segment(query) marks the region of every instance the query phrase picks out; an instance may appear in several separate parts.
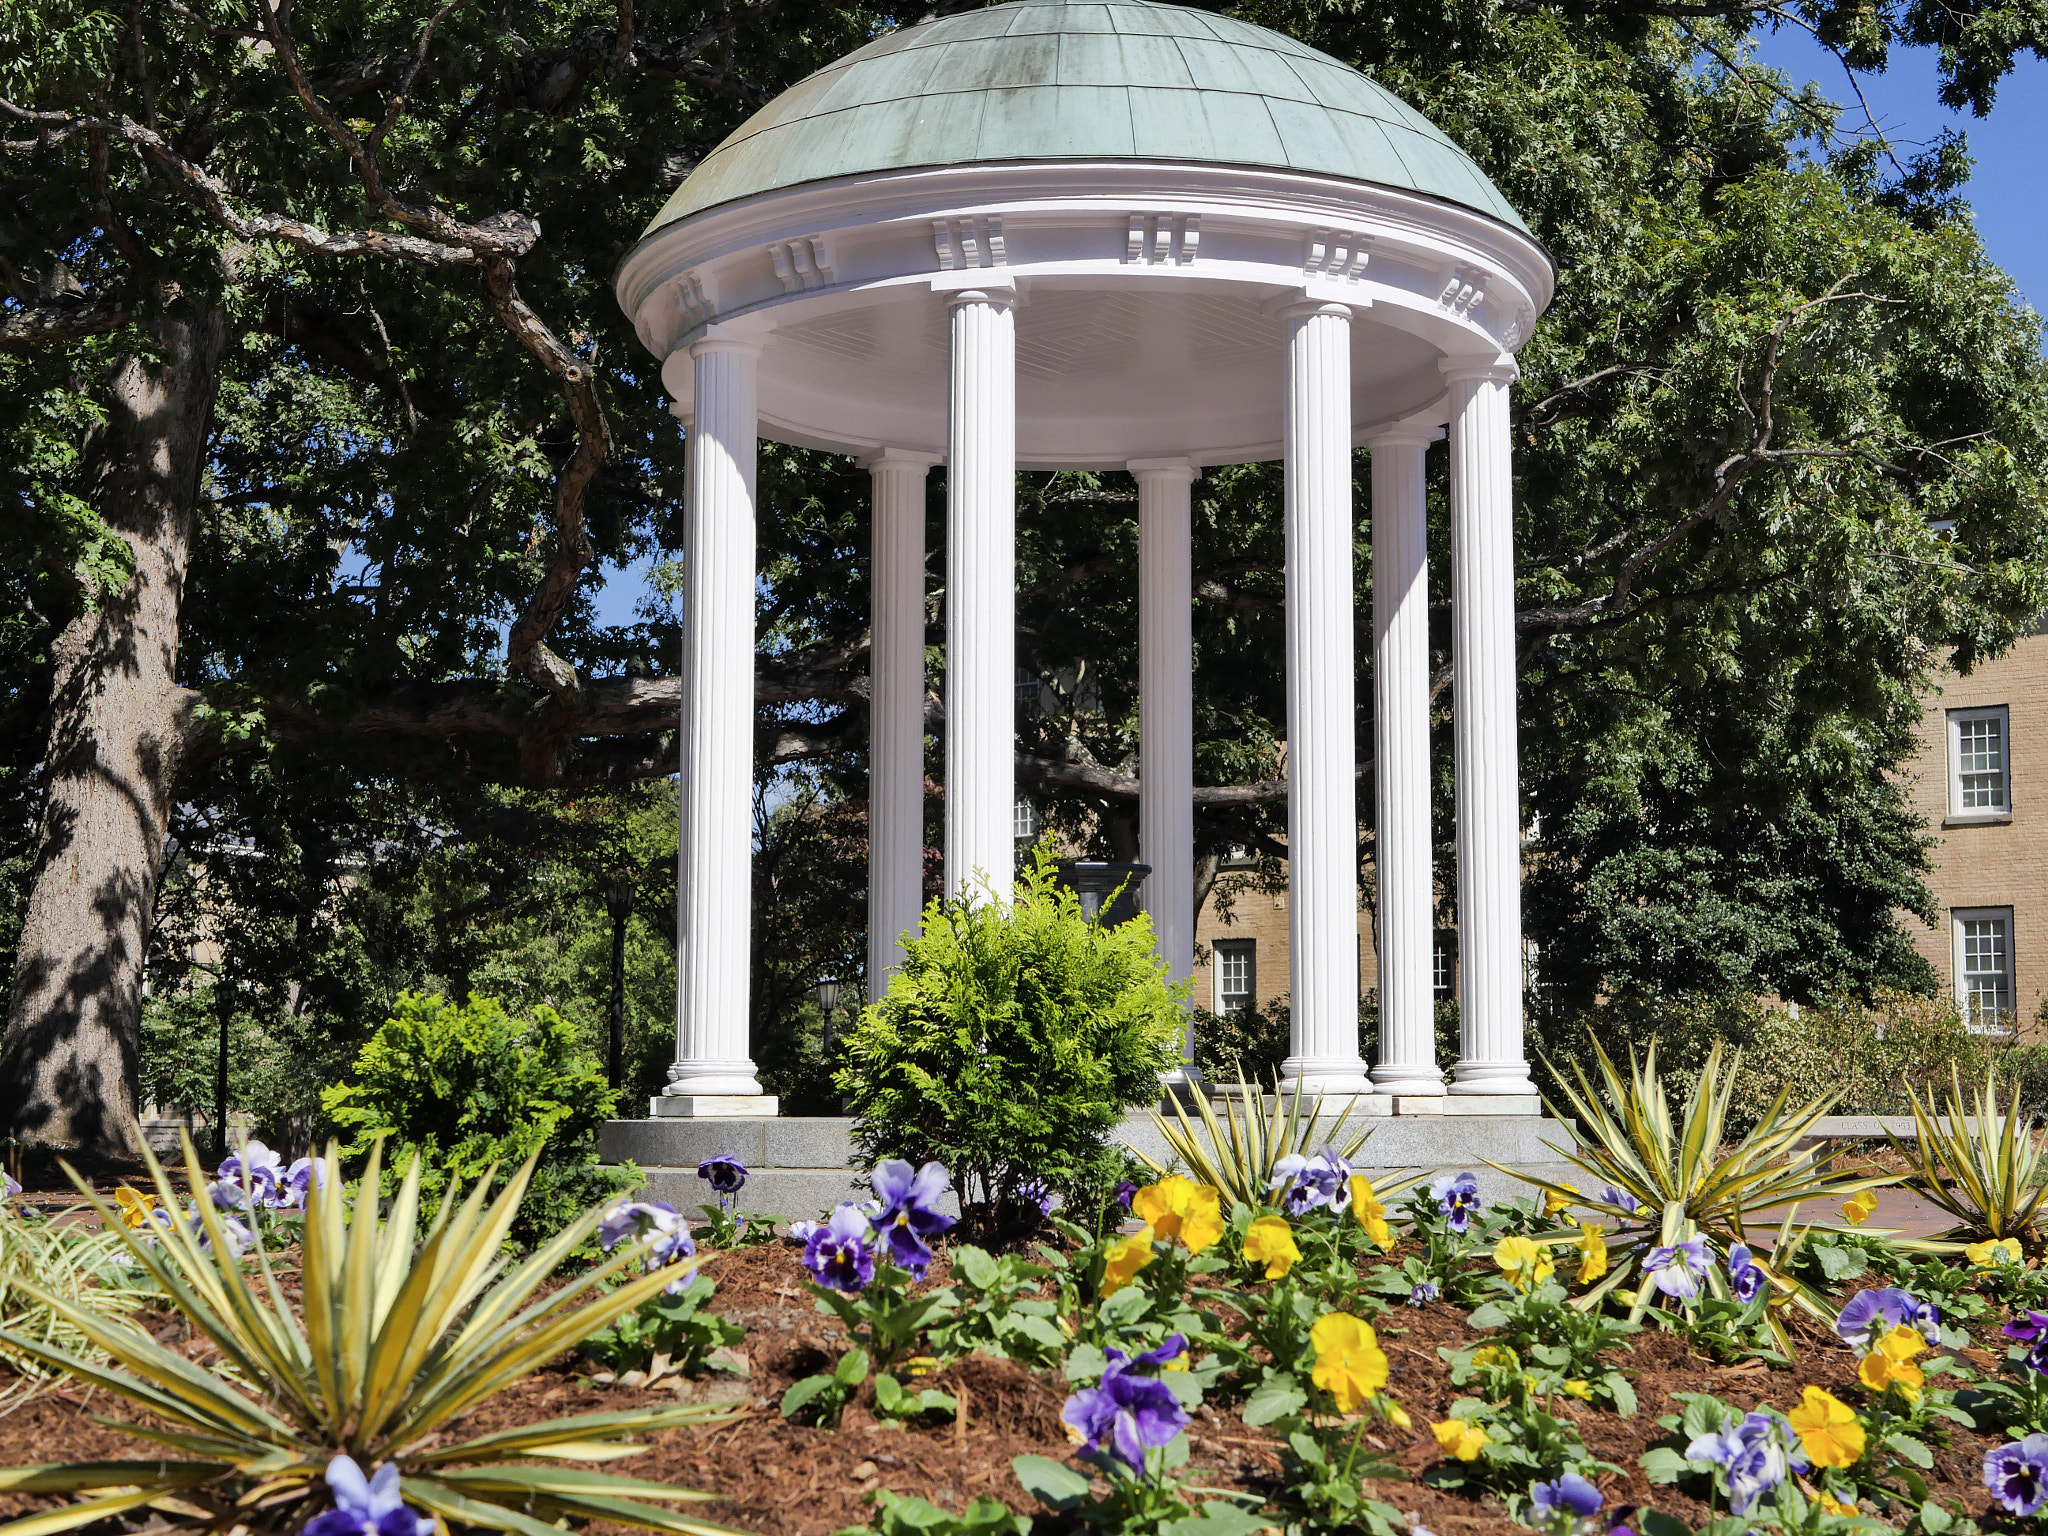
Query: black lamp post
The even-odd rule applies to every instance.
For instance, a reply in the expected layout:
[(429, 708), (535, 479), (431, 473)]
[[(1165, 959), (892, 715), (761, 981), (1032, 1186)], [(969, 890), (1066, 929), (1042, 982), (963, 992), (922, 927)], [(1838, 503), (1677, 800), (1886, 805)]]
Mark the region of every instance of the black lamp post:
[(833, 1021), (838, 1005), (841, 983), (835, 978), (825, 978), (820, 980), (815, 989), (815, 995), (823, 1015), (822, 1054), (829, 1058), (833, 1032)]

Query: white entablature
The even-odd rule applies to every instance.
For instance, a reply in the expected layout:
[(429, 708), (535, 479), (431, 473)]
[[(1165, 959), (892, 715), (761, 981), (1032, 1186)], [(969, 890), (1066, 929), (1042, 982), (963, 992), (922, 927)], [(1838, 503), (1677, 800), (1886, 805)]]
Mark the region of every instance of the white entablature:
[(685, 415), (693, 388), (685, 348), (709, 327), (761, 343), (762, 426), (771, 436), (803, 446), (858, 454), (886, 446), (945, 452), (946, 297), (969, 286), (1015, 293), (1021, 466), (1113, 469), (1135, 459), (1193, 453), (1206, 465), (1279, 458), (1283, 433), (1279, 398), (1271, 388), (1246, 388), (1245, 368), (1272, 368), (1278, 308), (1311, 297), (1351, 307), (1354, 440), (1362, 444), (1385, 425), (1438, 408), (1445, 395), (1443, 359), (1490, 360), (1515, 350), (1552, 294), (1549, 262), (1532, 240), (1490, 218), (1420, 195), (1323, 177), (1237, 168), (1096, 163), (944, 167), (844, 179), (759, 195), (660, 230), (636, 248), (618, 276), (619, 293)]

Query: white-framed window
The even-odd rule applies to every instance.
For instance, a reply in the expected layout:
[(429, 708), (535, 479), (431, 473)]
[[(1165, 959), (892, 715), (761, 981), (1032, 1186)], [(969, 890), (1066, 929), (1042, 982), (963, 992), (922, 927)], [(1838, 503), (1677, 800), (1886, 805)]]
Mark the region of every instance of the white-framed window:
[(1949, 786), (1949, 817), (1953, 819), (2008, 817), (2011, 812), (2009, 715), (2006, 706), (1948, 711)]
[(1455, 936), (1451, 930), (1438, 930), (1434, 933), (1432, 959), (1433, 985), (1433, 1001), (1440, 1002), (1451, 1001), (1456, 996), (1456, 969)]
[(2012, 936), (2013, 920), (2012, 908), (1973, 908), (1952, 910), (1955, 995), (1966, 1024), (1975, 1032), (2006, 1033), (2014, 1026), (2015, 973)]
[(1035, 805), (1027, 795), (1018, 794), (1013, 805), (1013, 838), (1020, 843), (1035, 843), (1038, 831), (1038, 819)]
[(1250, 939), (1217, 940), (1213, 945), (1214, 1012), (1224, 1015), (1243, 1013), (1255, 1005), (1256, 965), (1256, 941)]

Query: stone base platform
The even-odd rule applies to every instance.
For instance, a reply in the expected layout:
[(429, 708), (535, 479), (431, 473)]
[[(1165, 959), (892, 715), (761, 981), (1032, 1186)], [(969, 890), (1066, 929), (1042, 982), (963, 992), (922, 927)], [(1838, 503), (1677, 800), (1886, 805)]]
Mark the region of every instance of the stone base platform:
[[(786, 1220), (818, 1217), (841, 1201), (866, 1194), (855, 1183), (850, 1117), (771, 1117), (763, 1115), (612, 1121), (601, 1133), (600, 1155), (606, 1162), (636, 1162), (645, 1173), (647, 1193), (688, 1213), (714, 1197), (695, 1171), (701, 1160), (723, 1152), (736, 1156), (751, 1170), (740, 1208)], [(1346, 1139), (1369, 1126), (1371, 1134), (1355, 1160), (1359, 1171), (1374, 1177), (1408, 1167), (1435, 1173), (1470, 1169), (1478, 1178), (1482, 1195), (1488, 1201), (1531, 1192), (1532, 1187), (1498, 1173), (1477, 1160), (1482, 1157), (1543, 1177), (1584, 1182), (1544, 1141), (1567, 1147), (1572, 1141), (1567, 1125), (1536, 1114), (1503, 1113), (1496, 1104), (1477, 1097), (1436, 1099), (1442, 1110), (1417, 1116), (1368, 1112), (1361, 1098), (1350, 1130), (1335, 1115), (1325, 1115), (1330, 1139)], [(1137, 1152), (1169, 1167), (1174, 1159), (1150, 1114), (1127, 1117), (1117, 1137)]]

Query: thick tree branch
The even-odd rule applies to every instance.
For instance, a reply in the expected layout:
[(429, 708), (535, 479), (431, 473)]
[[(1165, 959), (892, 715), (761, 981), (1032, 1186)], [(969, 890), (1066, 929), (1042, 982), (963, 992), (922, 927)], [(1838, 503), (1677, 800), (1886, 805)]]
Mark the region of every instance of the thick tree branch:
[(68, 303), (38, 303), (0, 316), (0, 352), (72, 341), (119, 328), (129, 323), (131, 316), (125, 306), (115, 301), (100, 300)]

